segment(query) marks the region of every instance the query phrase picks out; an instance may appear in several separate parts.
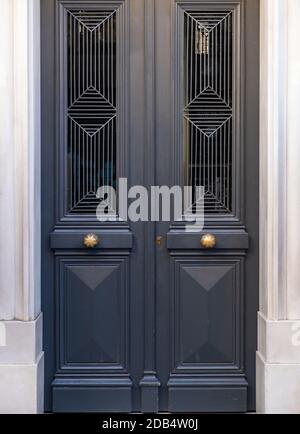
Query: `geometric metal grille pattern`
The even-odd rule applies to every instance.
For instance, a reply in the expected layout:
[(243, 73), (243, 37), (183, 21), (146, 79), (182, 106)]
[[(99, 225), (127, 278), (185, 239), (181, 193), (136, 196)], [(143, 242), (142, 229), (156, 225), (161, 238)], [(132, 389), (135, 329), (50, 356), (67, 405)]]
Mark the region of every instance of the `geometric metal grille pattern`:
[(204, 207), (206, 214), (228, 214), (232, 212), (232, 188), (233, 126), (233, 88), (232, 23), (232, 11), (185, 11), (184, 16), (184, 102), (185, 106), (183, 114), (184, 122), (184, 141), (188, 166), (186, 184), (193, 187), (202, 186), (205, 192)]
[(106, 185), (115, 187), (117, 158), (116, 154), (117, 126), (117, 34), (116, 9), (111, 9), (104, 10), (89, 9), (85, 10), (68, 10), (68, 109), (66, 114), (68, 121), (68, 133), (69, 213), (94, 215), (99, 201), (96, 196), (99, 188)]

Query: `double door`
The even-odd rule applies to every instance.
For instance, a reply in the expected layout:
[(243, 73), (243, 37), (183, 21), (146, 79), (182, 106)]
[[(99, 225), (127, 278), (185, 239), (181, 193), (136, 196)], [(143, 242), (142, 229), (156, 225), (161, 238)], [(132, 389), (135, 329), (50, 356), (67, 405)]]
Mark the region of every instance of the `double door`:
[[(258, 0), (217, 1), (155, 0), (71, 0), (42, 0), (42, 153), (43, 175), (42, 282), (46, 363), (46, 411), (62, 412), (242, 412), (255, 410), (255, 365), (258, 280)], [(124, 178), (129, 189), (142, 185), (151, 199), (152, 186), (203, 187), (204, 227), (202, 231), (188, 230), (185, 218), (153, 218), (151, 207), (136, 207), (137, 221), (128, 218), (124, 210), (132, 201), (124, 187)], [(99, 187), (114, 187), (118, 200), (106, 222), (96, 218), (99, 205)]]

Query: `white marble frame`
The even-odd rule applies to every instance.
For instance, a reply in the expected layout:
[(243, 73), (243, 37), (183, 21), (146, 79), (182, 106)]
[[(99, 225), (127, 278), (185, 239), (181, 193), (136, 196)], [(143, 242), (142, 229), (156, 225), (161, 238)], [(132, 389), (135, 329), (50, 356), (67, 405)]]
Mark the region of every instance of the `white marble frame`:
[[(2, 102), (0, 109), (0, 251), (5, 252), (0, 261), (0, 413), (11, 412), (35, 413), (43, 411), (43, 366), (41, 302), (40, 197), (41, 193), (40, 152), (40, 14), (40, 0), (1, 0), (2, 24), (0, 28), (0, 87)], [(261, 16), (260, 163), (260, 310), (258, 317), (259, 331), (257, 361), (257, 400), (258, 412), (272, 413), (289, 412), (300, 413), (300, 332), (300, 257), (300, 234), (298, 230), (298, 223), (300, 216), (300, 197), (298, 193), (300, 182), (300, 147), (298, 142), (300, 135), (299, 109), (300, 87), (300, 51), (298, 46), (300, 38), (300, 0), (260, 0)]]
[(1, 94), (0, 131), (1, 150), (0, 159), (0, 210), (0, 353), (0, 413), (32, 413), (43, 412), (44, 404), (44, 355), (42, 349), (41, 280), (41, 218), (40, 213), (41, 191), (40, 154), (41, 150), (40, 135), (40, 0), (1, 0), (0, 51), (0, 90)]
[(40, 34), (39, 0), (2, 0), (3, 22), (1, 26), (1, 57), (1, 88), (3, 105), (1, 132), (1, 168), (0, 203), (1, 209), (0, 248), (5, 254), (0, 266), (0, 319), (28, 321), (36, 319), (41, 311), (41, 292), (40, 288), (41, 260), (40, 235), (41, 229), (40, 204), (41, 200), (40, 147)]
[(300, 234), (299, 230), (300, 212), (300, 172), (299, 168), (300, 154), (300, 112), (299, 108), (300, 90), (300, 52), (299, 48), (300, 34), (300, 0), (260, 0), (261, 11), (260, 108), (260, 311), (258, 317), (257, 388), (257, 411), (261, 413), (300, 413)]

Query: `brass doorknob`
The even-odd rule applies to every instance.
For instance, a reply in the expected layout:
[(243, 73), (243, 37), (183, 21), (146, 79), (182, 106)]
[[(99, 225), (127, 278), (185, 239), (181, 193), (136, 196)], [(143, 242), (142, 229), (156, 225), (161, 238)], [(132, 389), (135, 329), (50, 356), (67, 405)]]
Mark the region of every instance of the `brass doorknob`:
[(99, 244), (99, 240), (98, 236), (92, 233), (87, 235), (84, 238), (84, 246), (89, 249), (93, 249), (94, 248)]
[(216, 245), (216, 238), (214, 235), (210, 234), (206, 234), (202, 236), (201, 240), (201, 244), (203, 248), (208, 249), (213, 249)]

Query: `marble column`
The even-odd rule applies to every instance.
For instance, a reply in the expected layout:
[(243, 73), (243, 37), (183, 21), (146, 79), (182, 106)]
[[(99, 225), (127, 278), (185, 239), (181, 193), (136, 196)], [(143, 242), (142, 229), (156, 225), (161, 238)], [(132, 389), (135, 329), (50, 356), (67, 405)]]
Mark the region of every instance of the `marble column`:
[(40, 116), (40, 73), (39, 0), (1, 0), (0, 53), (0, 91), (1, 95), (0, 114), (0, 301), (0, 413), (35, 413), (43, 411), (43, 396), (44, 358), (42, 350), (42, 328), (40, 274)]
[(257, 410), (261, 413), (300, 413), (300, 234), (299, 230), (300, 212), (300, 172), (299, 168), (300, 156), (300, 104), (300, 52), (299, 48), (300, 34), (300, 0), (261, 0), (261, 97), (260, 146), (261, 150), (260, 207), (261, 212), (260, 219), (260, 311), (258, 317), (257, 392)]

